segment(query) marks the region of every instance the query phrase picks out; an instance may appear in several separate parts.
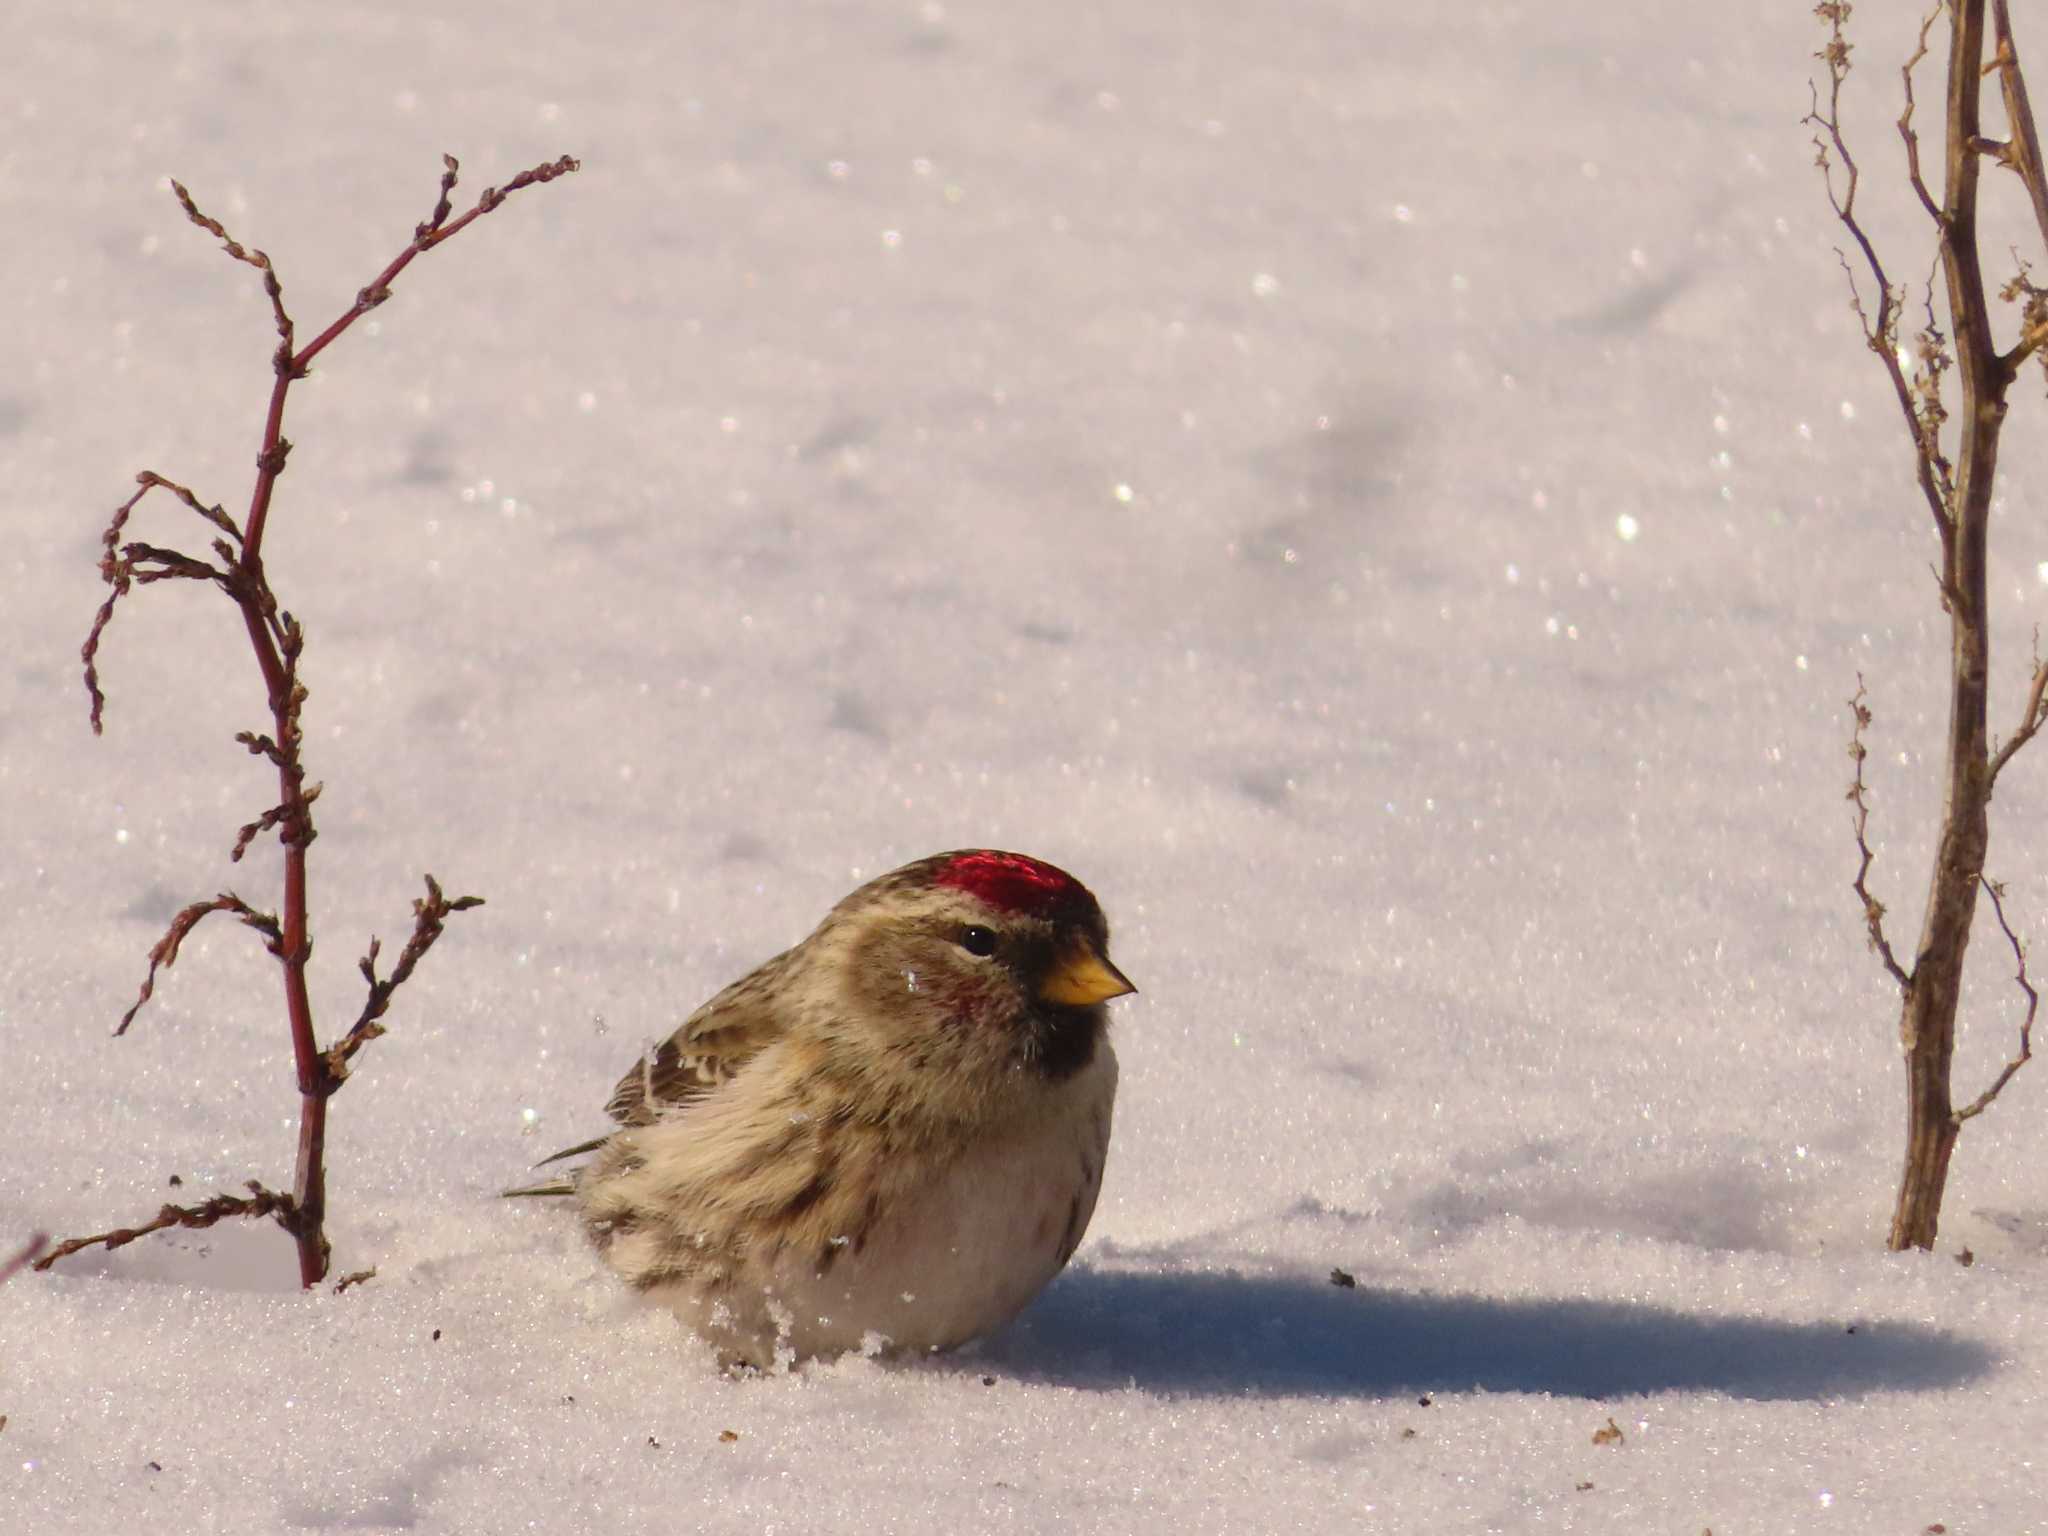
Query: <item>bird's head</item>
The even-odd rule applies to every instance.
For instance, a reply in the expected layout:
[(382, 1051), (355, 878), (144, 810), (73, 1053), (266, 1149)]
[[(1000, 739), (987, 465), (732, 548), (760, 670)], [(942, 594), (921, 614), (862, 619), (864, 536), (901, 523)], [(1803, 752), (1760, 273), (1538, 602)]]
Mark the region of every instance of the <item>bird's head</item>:
[(838, 960), (843, 1028), (858, 1029), (883, 1049), (885, 1059), (977, 1093), (1004, 1074), (1058, 1081), (1088, 1066), (1100, 1040), (1107, 1000), (1136, 990), (1109, 959), (1107, 922), (1096, 899), (1073, 875), (1032, 857), (993, 850), (965, 850), (920, 859), (857, 890), (837, 907), (819, 937), (831, 936)]

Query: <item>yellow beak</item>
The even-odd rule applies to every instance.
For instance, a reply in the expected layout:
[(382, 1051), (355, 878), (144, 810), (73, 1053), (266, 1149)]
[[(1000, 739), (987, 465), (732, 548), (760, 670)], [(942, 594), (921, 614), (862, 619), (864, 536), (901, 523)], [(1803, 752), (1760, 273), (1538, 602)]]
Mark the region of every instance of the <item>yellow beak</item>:
[(1060, 956), (1041, 984), (1038, 995), (1044, 1001), (1060, 1005), (1085, 1006), (1135, 992), (1133, 984), (1084, 937), (1071, 944)]

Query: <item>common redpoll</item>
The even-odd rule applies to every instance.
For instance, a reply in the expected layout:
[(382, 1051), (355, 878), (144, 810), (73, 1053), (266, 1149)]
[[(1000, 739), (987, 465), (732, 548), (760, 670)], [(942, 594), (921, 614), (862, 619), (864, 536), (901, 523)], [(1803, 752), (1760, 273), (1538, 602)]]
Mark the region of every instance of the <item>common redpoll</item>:
[(606, 1109), (623, 1128), (547, 1160), (596, 1154), (567, 1178), (510, 1194), (575, 1194), (591, 1239), (626, 1282), (670, 1306), (730, 1362), (758, 1365), (850, 1350), (942, 1350), (991, 1331), (1015, 1316), (1069, 1261), (1093, 1215), (1107, 1148), (1117, 1073), (1103, 1003), (1135, 989), (1107, 958), (1107, 925), (1093, 894), (1063, 870), (1020, 854), (974, 849), (931, 856), (867, 883), (838, 903), (809, 937), (717, 994), (619, 1082)]

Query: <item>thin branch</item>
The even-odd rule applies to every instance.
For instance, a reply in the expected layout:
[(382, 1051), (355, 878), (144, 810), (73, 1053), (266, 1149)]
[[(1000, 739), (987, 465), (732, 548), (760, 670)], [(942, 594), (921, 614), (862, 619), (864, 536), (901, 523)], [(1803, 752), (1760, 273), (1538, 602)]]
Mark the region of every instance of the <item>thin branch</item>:
[(2011, 27), (2008, 0), (1993, 0), (1993, 19), (1996, 41), (1996, 55), (1993, 65), (1999, 72), (2001, 90), (2011, 136), (1998, 158), (2023, 178), (2044, 243), (2048, 245), (2048, 178)]
[(270, 1190), (252, 1179), (246, 1186), (252, 1193), (248, 1198), (217, 1194), (198, 1206), (163, 1205), (156, 1218), (135, 1228), (123, 1228), (62, 1242), (34, 1262), (33, 1267), (37, 1272), (46, 1271), (59, 1260), (93, 1246), (103, 1246), (109, 1250), (120, 1248), (150, 1233), (175, 1228), (201, 1229), (230, 1217), (270, 1218), (287, 1231), (295, 1234), (300, 1226), (298, 1209), (290, 1196)]
[(444, 171), (440, 183), (438, 200), (428, 220), (415, 227), (415, 242), (426, 240), (436, 234), (446, 222), (452, 211), (451, 195), (457, 183), (459, 172), (459, 162), (454, 156), (443, 153)]
[(1995, 785), (1997, 778), (2014, 755), (2031, 741), (2048, 717), (2048, 662), (2043, 661), (2039, 652), (2039, 635), (2037, 629), (2035, 637), (2034, 667), (2029, 692), (2021, 721), (2014, 733), (1996, 752), (1989, 763), (1989, 780)]
[(2044, 368), (2048, 368), (2048, 354), (2043, 354), (2044, 344), (2048, 344), (2048, 291), (2032, 281), (2030, 264), (2014, 248), (2011, 252), (2016, 271), (1998, 291), (2002, 302), (2021, 304), (2021, 333), (2013, 348), (1996, 358), (2000, 373), (2008, 383), (2030, 357), (2043, 356)]
[(218, 504), (207, 506), (188, 488), (151, 471), (142, 471), (137, 480), (145, 487), (160, 487), (173, 494), (193, 512), (221, 530), (238, 546), (242, 540), (242, 532), (232, 517)]
[(132, 550), (148, 550), (148, 545), (122, 549), (121, 536), (132, 513), (150, 490), (160, 487), (172, 493), (200, 516), (224, 532), (238, 547), (242, 540), (241, 530), (219, 505), (205, 506), (189, 488), (147, 469), (137, 474), (138, 490), (117, 507), (102, 537), (102, 554), (99, 564), (101, 578), (112, 590), (98, 610), (80, 653), (91, 706), (90, 721), (94, 734), (102, 734), (105, 697), (99, 685), (96, 658), (101, 639), (119, 599), (127, 595), (133, 580), (155, 580), (162, 576), (139, 576), (132, 567)]
[(256, 911), (233, 892), (225, 892), (210, 900), (192, 903), (176, 914), (165, 934), (150, 951), (148, 972), (135, 1002), (126, 1012), (115, 1032), (116, 1037), (124, 1034), (140, 1010), (152, 995), (157, 972), (174, 964), (183, 941), (204, 918), (216, 912), (230, 912), (237, 916), (243, 924), (263, 934), (272, 953), (276, 955), (283, 941), (277, 918), (272, 914)]
[[(1949, 416), (1945, 401), (1943, 380), (1954, 364), (1947, 337), (1940, 326), (1935, 307), (1935, 276), (1941, 263), (1937, 252), (1924, 283), (1924, 322), (1915, 337), (1915, 366), (1910, 379), (1916, 450), (1931, 466), (1946, 507), (1954, 504), (1954, 467), (1941, 446), (1942, 433)], [(1948, 526), (1942, 526), (1945, 566), (1953, 567), (1953, 551)]]
[(97, 653), (105, 631), (112, 619), (117, 602), (128, 594), (130, 585), (128, 573), (119, 556), (119, 538), (130, 514), (150, 488), (148, 480), (144, 478), (140, 488), (117, 508), (102, 537), (103, 547), (100, 568), (102, 578), (111, 589), (97, 611), (80, 652), (90, 704), (89, 715), (90, 726), (95, 736), (103, 734), (104, 724), (105, 696), (99, 684)]
[(130, 542), (122, 547), (122, 559), (134, 583), (144, 585), (168, 579), (193, 579), (212, 583), (230, 591), (236, 580), (229, 572), (176, 550), (139, 542)]
[[(580, 169), (580, 162), (573, 157), (564, 155), (551, 162), (540, 164), (517, 174), (501, 188), (486, 188), (473, 208), (452, 223), (432, 231), (424, 243), (424, 248), (430, 248), (451, 237), (475, 219), (496, 209), (513, 193), (529, 186), (546, 184)], [(443, 181), (444, 193), (453, 187), (456, 164), (452, 156), (443, 156), (448, 169)]]
[(2048, 312), (2044, 312), (2039, 318), (2030, 318), (2013, 348), (1999, 356), (1998, 361), (2001, 369), (2008, 379), (2015, 376), (2028, 359), (2043, 355), (2044, 345), (2048, 345)]
[(0, 1285), (4, 1283), (26, 1268), (47, 1245), (49, 1240), (46, 1234), (35, 1232), (15, 1254), (0, 1264)]
[(441, 199), (427, 223), (416, 227), (413, 241), (358, 293), (355, 304), (297, 353), (290, 364), (294, 375), (303, 378), (314, 358), (354, 322), (389, 299), (391, 282), (419, 255), (447, 241), (478, 218), (494, 210), (513, 193), (529, 186), (549, 182), (580, 169), (580, 162), (567, 155), (519, 173), (501, 188), (486, 187), (474, 207), (448, 223), (448, 195), (454, 187), (458, 164), (453, 156), (443, 155), (445, 170), (441, 183)]
[[(383, 1028), (377, 1018), (439, 932), (447, 913), (478, 904), (475, 897), (449, 903), (430, 878), (428, 900), (415, 904), (416, 926), (395, 974), (387, 982), (375, 976), (375, 945), (365, 964), (372, 995), (355, 1027), (327, 1052), (319, 1047), (305, 970), (311, 948), (306, 851), (316, 834), (310, 809), (320, 790), (304, 782), (302, 710), (308, 693), (298, 674), (305, 634), (290, 612), (280, 608), (263, 563), (264, 536), (277, 485), (292, 450), (283, 428), (290, 386), (306, 375), (315, 358), (361, 316), (390, 298), (390, 284), (405, 267), (526, 187), (549, 182), (580, 168), (568, 155), (521, 172), (501, 188), (486, 187), (468, 212), (452, 216), (458, 162), (446, 155), (435, 205), (401, 252), (358, 292), (352, 304), (302, 349), (283, 301), (281, 283), (267, 254), (239, 242), (176, 181), (171, 187), (188, 220), (220, 241), (230, 258), (259, 270), (279, 338), (248, 509), (239, 523), (177, 485), (147, 472), (140, 490), (117, 510), (103, 536), (102, 578), (113, 590), (98, 612), (81, 652), (95, 733), (101, 730), (105, 702), (96, 667), (97, 650), (118, 601), (139, 584), (182, 579), (217, 585), (238, 607), (263, 681), (271, 719), (266, 732), (241, 732), (236, 739), (277, 770), (277, 804), (240, 828), (231, 856), (238, 860), (256, 838), (274, 830), (284, 850), (279, 914), (258, 913), (231, 894), (185, 908), (151, 954), (149, 973), (117, 1032), (124, 1032), (151, 994), (158, 970), (173, 963), (184, 938), (207, 914), (226, 910), (262, 933), (280, 966), (300, 1101), (298, 1158), (287, 1223), (298, 1243), (302, 1284), (311, 1287), (327, 1273), (329, 1254), (324, 1232), (325, 1103), (346, 1076), (348, 1059)], [(169, 489), (224, 536), (210, 542), (219, 566), (177, 550), (120, 540), (127, 521), (146, 491), (159, 484)], [(168, 1206), (161, 1221), (181, 1218)]]
[[(1843, 31), (1849, 7), (1838, 0), (1828, 0), (1816, 12), (1831, 26), (1825, 47), (1816, 56), (1826, 68), (1831, 90), (1824, 110), (1816, 86), (1810, 85), (1810, 109), (1804, 120), (1812, 129), (1816, 160), (1832, 210), (1857, 247), (1876, 289), (1875, 319), (1866, 312), (1853, 269), (1846, 254), (1836, 251), (1849, 285), (1851, 304), (1870, 350), (1877, 355), (1890, 380), (1916, 449), (1916, 477), (1943, 545), (1946, 565), (1952, 563), (1954, 533), (1952, 477), (1940, 448), (1938, 425), (1931, 432), (1914, 389), (1899, 359), (1898, 319), (1905, 291), (1892, 285), (1874, 244), (1855, 211), (1861, 173), (1839, 126), (1842, 88), (1850, 68), (1851, 46)], [(1910, 154), (1917, 158), (1917, 140), (1910, 125), (1910, 106), (1900, 121)], [(1842, 167), (1843, 181), (1838, 189), (1834, 166)], [(1919, 190), (1924, 202), (1929, 199), (1923, 184)]]
[(1882, 926), (1886, 908), (1871, 894), (1866, 880), (1875, 856), (1866, 835), (1869, 812), (1863, 766), (1868, 753), (1862, 737), (1873, 717), (1865, 702), (1866, 686), (1859, 672), (1857, 691), (1849, 702), (1855, 722), (1848, 751), (1855, 765), (1852, 784), (1846, 798), (1853, 804), (1855, 833), (1861, 863), (1851, 885), (1863, 906), (1869, 944), (1903, 994), (1912, 992), (1913, 980), (1898, 961)]
[(2020, 1043), (2017, 1055), (2008, 1061), (1989, 1087), (1969, 1104), (1952, 1113), (1952, 1123), (1959, 1126), (1965, 1121), (1982, 1113), (1999, 1095), (2015, 1075), (2031, 1058), (2031, 1032), (2039, 1004), (2039, 994), (2029, 979), (2025, 946), (2008, 923), (2002, 902), (2003, 886), (1980, 875), (1979, 879), (1984, 890), (1990, 895), (1997, 920), (2015, 956), (2016, 966), (2015, 980), (2026, 998), (2026, 1007), (2020, 1030)]
[(283, 305), (281, 283), (268, 256), (262, 250), (245, 247), (228, 234), (220, 222), (202, 213), (185, 187), (173, 179), (171, 187), (189, 220), (222, 241), (225, 250), (230, 256), (255, 268), (263, 274), (263, 286), (271, 305), (280, 343), (276, 356), (280, 367), (290, 363), (294, 326)]
[[(1905, 145), (1910, 183), (1925, 210), (1938, 228), (1946, 229), (1946, 220), (1941, 209), (1926, 185), (1920, 163), (1918, 134), (1911, 124), (1916, 105), (1913, 80), (1915, 69), (1929, 54), (1928, 40), (1933, 25), (1945, 8), (1945, 3), (1937, 3), (1923, 18), (1915, 50), (1901, 67), (1904, 104), (1897, 126)], [(1843, 15), (1834, 19), (1837, 35), (1848, 8), (1844, 5)]]
[(255, 820), (240, 827), (230, 854), (231, 862), (240, 862), (255, 838), (284, 822), (299, 808), (308, 807), (317, 800), (324, 786), (317, 783), (305, 790), (297, 805), (281, 804), (267, 810)]
[(447, 916), (483, 905), (481, 897), (446, 898), (436, 880), (430, 875), (426, 876), (427, 897), (414, 900), (415, 926), (390, 977), (380, 979), (376, 966), (382, 945), (374, 937), (358, 966), (368, 986), (368, 996), (358, 1020), (341, 1040), (324, 1053), (329, 1079), (335, 1088), (348, 1077), (350, 1060), (367, 1043), (387, 1032), (381, 1021), (396, 990), (409, 979), (414, 969), (442, 933)]

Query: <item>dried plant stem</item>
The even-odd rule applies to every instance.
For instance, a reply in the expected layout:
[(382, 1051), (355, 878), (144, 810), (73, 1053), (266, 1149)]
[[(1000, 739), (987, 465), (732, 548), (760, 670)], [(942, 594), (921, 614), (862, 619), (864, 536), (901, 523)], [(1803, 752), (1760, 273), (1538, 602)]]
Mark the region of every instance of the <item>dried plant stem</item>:
[[(241, 522), (154, 471), (141, 474), (139, 490), (117, 509), (103, 537), (102, 576), (111, 590), (96, 616), (82, 650), (93, 730), (101, 731), (105, 704), (97, 669), (98, 649), (118, 603), (135, 585), (173, 579), (201, 580), (219, 587), (239, 609), (267, 695), (269, 733), (243, 733), (237, 739), (276, 768), (277, 804), (241, 828), (230, 856), (238, 860), (256, 837), (274, 831), (283, 847), (282, 898), (277, 916), (256, 912), (231, 892), (184, 908), (153, 952), (142, 992), (120, 1026), (124, 1031), (151, 994), (157, 971), (174, 963), (181, 940), (205, 915), (228, 911), (261, 932), (280, 966), (301, 1107), (295, 1179), (289, 1198), (259, 1190), (256, 1203), (220, 1197), (197, 1210), (212, 1213), (199, 1223), (191, 1211), (167, 1206), (156, 1222), (123, 1234), (61, 1245), (42, 1264), (93, 1241), (113, 1246), (166, 1225), (207, 1224), (225, 1214), (273, 1214), (296, 1238), (302, 1285), (315, 1286), (328, 1271), (324, 1156), (327, 1101), (346, 1078), (350, 1056), (383, 1030), (377, 1020), (452, 912), (478, 905), (478, 898), (445, 899), (430, 875), (427, 900), (415, 903), (416, 931), (391, 979), (379, 982), (374, 972), (375, 942), (365, 966), (372, 1001), (342, 1043), (323, 1053), (317, 1040), (307, 975), (310, 952), (307, 851), (316, 834), (311, 810), (321, 786), (305, 782), (300, 715), (307, 693), (298, 676), (304, 629), (277, 601), (264, 562), (264, 541), (276, 487), (292, 448), (283, 431), (291, 386), (306, 377), (314, 360), (364, 314), (389, 300), (390, 285), (413, 260), (443, 243), (524, 187), (550, 182), (579, 168), (566, 156), (522, 172), (501, 188), (485, 188), (472, 208), (451, 219), (458, 163), (446, 155), (436, 206), (405, 246), (312, 341), (298, 347), (279, 278), (265, 252), (240, 244), (175, 181), (171, 188), (189, 220), (221, 241), (228, 256), (259, 271), (278, 337), (251, 495)], [(124, 528), (144, 495), (165, 488), (222, 534), (210, 544), (218, 563), (148, 544), (121, 541)]]
[[(268, 691), (275, 741), (284, 744), (289, 761), (280, 764), (280, 835), (284, 848), (283, 932), (279, 950), (301, 1109), (294, 1192), (300, 1217), (297, 1232), (302, 1285), (313, 1287), (325, 1276), (331, 1258), (323, 1227), (326, 1204), (324, 1156), (327, 1101), (340, 1083), (318, 1049), (306, 973), (310, 947), (307, 914), (307, 847), (314, 835), (297, 759), (299, 694), (286, 657), (273, 635), (260, 602), (248, 596), (240, 601), (246, 628)], [(445, 224), (458, 164), (449, 156), (435, 215), (415, 231), (414, 239), (357, 296), (355, 303), (296, 354), (292, 351), (293, 327), (282, 305), (280, 287), (266, 257), (260, 263), (281, 335), (239, 563), (250, 593), (268, 590), (262, 563), (262, 545), (274, 489), (291, 447), (281, 433), (290, 385), (307, 375), (312, 361), (360, 317), (389, 299), (391, 282), (414, 260), (502, 202), (506, 193), (487, 188), (477, 204), (451, 226)], [(576, 161), (565, 157), (515, 177), (507, 192), (576, 170)], [(178, 196), (195, 222), (205, 223), (181, 187)]]
[(2027, 947), (2010, 926), (2003, 905), (2004, 890), (2002, 885), (1985, 879), (1982, 886), (1991, 899), (1995, 916), (2014, 956), (2016, 968), (2013, 979), (2027, 1001), (2020, 1029), (2018, 1050), (1986, 1089), (1967, 1105), (1955, 1112), (1954, 1118), (1958, 1125), (1987, 1109), (2022, 1067), (2031, 1059), (2031, 1032), (2038, 1010), (2039, 992), (2031, 983), (2027, 962)]
[[(1902, 73), (1905, 104), (1897, 125), (1905, 146), (1908, 182), (1934, 226), (1950, 334), (1937, 328), (1931, 284), (1910, 378), (1902, 361), (1897, 325), (1904, 291), (1893, 287), (1854, 209), (1859, 178), (1839, 127), (1839, 104), (1850, 52), (1842, 30), (1851, 6), (1831, 0), (1816, 7), (1830, 34), (1821, 55), (1830, 89), (1809, 115), (1831, 204), (1878, 288), (1876, 320), (1867, 317), (1851, 271), (1852, 304), (1892, 383), (1914, 447), (1916, 477), (1942, 543), (1938, 586), (1950, 623), (1950, 708), (1945, 747), (1944, 808), (1921, 929), (1909, 968), (1897, 959), (1882, 930), (1883, 909), (1869, 894), (1868, 808), (1862, 770), (1863, 734), (1870, 721), (1860, 677), (1850, 749), (1858, 764), (1850, 792), (1860, 863), (1853, 883), (1873, 945), (1901, 997), (1899, 1033), (1907, 1074), (1907, 1149), (1887, 1243), (1894, 1249), (1933, 1246), (1953, 1148), (1961, 1125), (1988, 1106), (2028, 1058), (2036, 998), (2026, 974), (2024, 947), (2005, 920), (2001, 889), (1984, 878), (1990, 805), (1998, 775), (2042, 727), (2048, 675), (2037, 657), (2020, 725), (1995, 751), (1987, 724), (1991, 640), (1987, 583), (1989, 521), (2008, 392), (2020, 365), (2048, 336), (2040, 294), (2021, 271), (2004, 295), (2029, 299), (2020, 342), (2002, 354), (1995, 342), (1979, 244), (1978, 201), (1983, 161), (1994, 158), (2023, 176), (2048, 238), (2048, 195), (2004, 0), (1995, 0), (1999, 48), (1994, 62), (2015, 136), (2009, 145), (1984, 140), (1981, 119), (1986, 23), (1986, 0), (1951, 0), (1928, 13)], [(1951, 1075), (1964, 963), (1980, 889), (1987, 892), (2019, 960), (2019, 983), (2029, 999), (2020, 1052), (1985, 1093), (1959, 1112), (1952, 1101)], [(1923, 179), (1913, 93), (1914, 72), (1944, 11), (1949, 21), (1942, 197), (1937, 202)], [(1943, 391), (1951, 369), (1960, 382), (1960, 407), (1951, 415)]]
[(1886, 971), (1903, 990), (1911, 986), (1910, 978), (1898, 961), (1884, 929), (1885, 908), (1868, 889), (1867, 879), (1875, 857), (1868, 840), (1869, 806), (1863, 768), (1868, 754), (1863, 737), (1873, 718), (1865, 701), (1867, 693), (1862, 676), (1858, 673), (1856, 694), (1849, 700), (1854, 720), (1849, 753), (1855, 765), (1851, 789), (1847, 797), (1854, 806), (1855, 836), (1861, 859), (1852, 886), (1862, 903), (1870, 946), (1878, 955)]
[(1949, 602), (1951, 650), (1950, 714), (1946, 748), (1945, 811), (1909, 988), (1903, 1000), (1899, 1032), (1908, 1077), (1907, 1150), (1888, 1243), (1892, 1249), (1934, 1246), (1951, 1155), (1959, 1129), (1951, 1094), (1952, 1064), (1963, 968), (1988, 846), (1991, 787), (1987, 715), (1990, 637), (1986, 595), (1989, 517), (2008, 379), (1999, 367), (1978, 248), (1980, 81), (1984, 34), (1983, 0), (1962, 0), (1950, 12), (1946, 174), (1939, 241), (1961, 397), (1951, 517), (1956, 533), (1944, 583)]
[(268, 1217), (288, 1231), (294, 1231), (303, 1221), (291, 1197), (269, 1190), (256, 1181), (248, 1181), (249, 1197), (217, 1195), (196, 1206), (163, 1205), (155, 1219), (132, 1228), (122, 1228), (62, 1242), (34, 1262), (33, 1268), (40, 1272), (49, 1269), (56, 1261), (93, 1246), (102, 1246), (111, 1251), (152, 1233), (173, 1228), (207, 1228), (229, 1217)]

